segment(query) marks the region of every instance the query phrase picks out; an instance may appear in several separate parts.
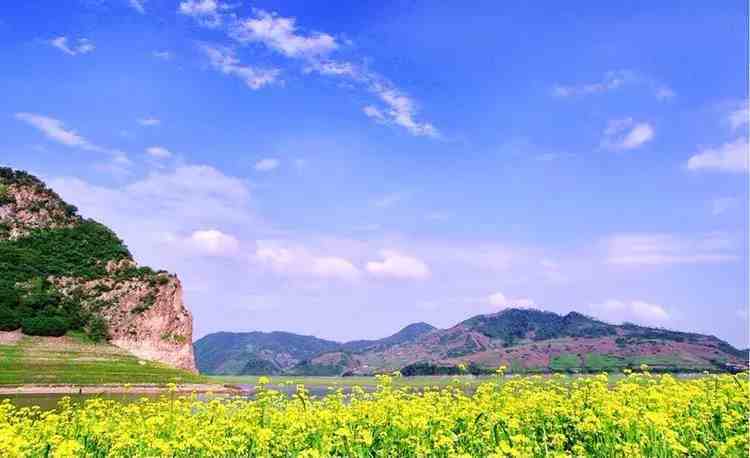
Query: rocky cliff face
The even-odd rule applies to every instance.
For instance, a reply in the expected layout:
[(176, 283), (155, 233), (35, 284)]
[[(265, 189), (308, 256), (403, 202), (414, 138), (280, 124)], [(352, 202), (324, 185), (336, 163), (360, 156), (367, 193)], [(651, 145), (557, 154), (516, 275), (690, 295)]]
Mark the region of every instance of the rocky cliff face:
[[(0, 168), (0, 247), (7, 256), (16, 258), (13, 265), (0, 263), (0, 282), (18, 294), (17, 313), (68, 313), (72, 306), (80, 316), (98, 316), (105, 322), (110, 343), (126, 350), (141, 358), (196, 372), (192, 342), (192, 316), (182, 300), (182, 287), (178, 278), (163, 271), (156, 272), (146, 267), (138, 267), (126, 247), (112, 232), (95, 222), (81, 218), (74, 207), (66, 203), (36, 178), (23, 172)], [(39, 310), (38, 300), (34, 301), (34, 284), (46, 283), (59, 300), (60, 305), (45, 305)]]

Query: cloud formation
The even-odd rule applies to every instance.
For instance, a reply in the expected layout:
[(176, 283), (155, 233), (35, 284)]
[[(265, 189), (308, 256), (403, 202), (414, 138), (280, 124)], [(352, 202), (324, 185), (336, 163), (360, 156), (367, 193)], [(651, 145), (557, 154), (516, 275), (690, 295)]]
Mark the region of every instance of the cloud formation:
[(514, 299), (508, 298), (501, 292), (495, 292), (488, 296), (487, 300), (490, 305), (497, 307), (500, 309), (507, 308), (528, 308), (535, 307), (535, 303), (532, 299), (526, 298), (518, 298)]
[(630, 300), (626, 301), (613, 299), (609, 299), (599, 304), (592, 304), (589, 308), (596, 313), (597, 317), (617, 323), (626, 322), (634, 322), (653, 325), (656, 324), (662, 324), (670, 318), (670, 314), (663, 306), (640, 300)]
[(171, 60), (173, 56), (171, 52), (169, 51), (153, 51), (152, 53), (153, 57), (164, 60)]
[(737, 107), (729, 113), (727, 118), (732, 128), (733, 129), (737, 129), (742, 127), (750, 123), (750, 101), (746, 100), (739, 103)]
[(747, 173), (749, 160), (748, 145), (748, 139), (745, 137), (741, 137), (717, 147), (703, 149), (689, 158), (686, 165), (689, 170), (696, 171), (710, 171), (736, 173)]
[(270, 171), (276, 169), (280, 165), (280, 161), (275, 158), (265, 158), (260, 160), (256, 163), (254, 167), (256, 171), (265, 172)]
[(141, 14), (145, 14), (145, 4), (148, 0), (129, 0), (129, 6), (136, 11)]
[(191, 17), (198, 22), (202, 26), (214, 28), (222, 24), (222, 18), (220, 11), (219, 3), (215, 0), (187, 0), (180, 2), (178, 9), (178, 13), (187, 16)]
[(201, 48), (208, 58), (212, 67), (224, 74), (234, 76), (242, 80), (251, 89), (256, 90), (276, 82), (280, 74), (280, 70), (275, 68), (257, 68), (242, 64), (231, 49), (225, 48), (221, 48), (202, 44)]
[(278, 274), (314, 277), (325, 279), (356, 280), (360, 277), (360, 271), (352, 262), (341, 256), (315, 254), (303, 246), (292, 243), (274, 240), (258, 240), (256, 246), (255, 259)]
[(164, 159), (169, 158), (173, 155), (168, 149), (160, 146), (154, 146), (146, 148), (146, 153), (155, 158), (160, 159)]
[(282, 17), (274, 13), (270, 13), (256, 8), (253, 17), (238, 20), (230, 29), (230, 33), (233, 38), (242, 43), (259, 42), (289, 58), (300, 58), (311, 59), (323, 56), (338, 48), (338, 44), (333, 36), (325, 33), (317, 32), (303, 34), (297, 29), (295, 17)]
[(636, 122), (631, 118), (623, 118), (625, 119), (614, 120), (610, 121), (604, 133), (601, 143), (602, 148), (614, 150), (629, 150), (637, 148), (652, 140), (654, 136), (654, 129), (649, 123), (643, 122)]
[(155, 118), (151, 117), (146, 117), (148, 118), (142, 118), (138, 119), (138, 123), (143, 126), (157, 126), (161, 123), (160, 119)]
[(430, 277), (430, 271), (426, 263), (421, 260), (414, 257), (408, 256), (392, 250), (384, 250), (380, 252), (383, 261), (375, 261), (367, 262), (366, 269), (371, 275), (378, 277), (405, 279), (424, 279)]
[(216, 229), (207, 229), (194, 231), (187, 240), (190, 246), (202, 253), (214, 256), (231, 255), (236, 254), (239, 247), (239, 241), (233, 236), (222, 232)]
[(48, 138), (56, 142), (70, 147), (79, 148), (83, 150), (104, 153), (110, 155), (110, 163), (106, 166), (115, 170), (119, 170), (132, 164), (126, 153), (119, 150), (100, 146), (93, 143), (80, 135), (75, 131), (66, 127), (62, 121), (51, 117), (33, 113), (24, 112), (20, 112), (15, 114), (16, 119), (23, 121), (39, 131)]
[(688, 237), (669, 234), (618, 234), (607, 238), (604, 242), (607, 253), (606, 258), (607, 263), (622, 266), (691, 264), (714, 263), (733, 261), (737, 259), (732, 241), (724, 235), (718, 234), (710, 234), (698, 237)]
[[(329, 57), (343, 45), (332, 35), (324, 32), (304, 32), (297, 25), (296, 17), (282, 17), (276, 13), (254, 8), (251, 17), (240, 17), (236, 14), (226, 12), (232, 7), (213, 0), (188, 0), (180, 3), (178, 13), (192, 17), (201, 25), (212, 28), (222, 26), (230, 38), (243, 45), (260, 44), (288, 59), (302, 62), (304, 75), (314, 73), (327, 76), (343, 78), (376, 96), (383, 106), (379, 107), (369, 103), (362, 109), (365, 114), (379, 123), (400, 126), (413, 135), (440, 138), (440, 132), (432, 123), (417, 120), (418, 105), (413, 99), (386, 78), (355, 63), (333, 59)], [(240, 64), (232, 51), (213, 46), (203, 45), (203, 49), (214, 67), (225, 73), (240, 77), (253, 89), (258, 89), (276, 80), (280, 72), (278, 69), (260, 69)]]
[(69, 46), (68, 38), (64, 36), (54, 38), (50, 42), (51, 45), (69, 55), (73, 56), (85, 54), (92, 52), (95, 48), (95, 45), (89, 39), (83, 38), (78, 38), (75, 44)]
[(674, 91), (668, 86), (659, 83), (653, 79), (639, 74), (631, 70), (620, 70), (606, 72), (602, 81), (569, 85), (555, 84), (552, 89), (552, 94), (557, 97), (574, 97), (605, 93), (617, 90), (626, 85), (642, 84), (649, 88), (657, 100), (667, 100), (673, 98), (675, 95)]

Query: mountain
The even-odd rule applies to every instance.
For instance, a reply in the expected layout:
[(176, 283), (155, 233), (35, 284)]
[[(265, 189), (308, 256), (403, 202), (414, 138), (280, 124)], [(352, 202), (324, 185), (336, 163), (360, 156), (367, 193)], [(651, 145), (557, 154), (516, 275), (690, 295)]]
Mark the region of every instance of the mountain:
[(194, 347), (198, 369), (201, 373), (216, 374), (278, 374), (294, 366), (303, 360), (320, 354), (338, 349), (341, 343), (285, 332), (260, 332), (238, 333), (220, 332), (205, 336), (195, 342)]
[[(539, 310), (511, 308), (496, 313), (475, 316), (447, 329), (436, 329), (423, 323), (411, 325), (393, 336), (376, 341), (355, 341), (341, 344), (330, 350), (311, 349), (312, 356), (276, 371), (282, 373), (309, 375), (365, 375), (399, 370), (406, 375), (458, 373), (467, 370), (476, 373), (492, 373), (498, 366), (505, 365), (511, 373), (607, 371), (638, 367), (643, 363), (659, 371), (736, 371), (748, 368), (748, 353), (712, 336), (628, 324), (614, 325), (574, 312), (563, 315)], [(273, 352), (265, 354), (264, 358), (273, 358)]]
[(85, 333), (90, 340), (108, 342), (144, 360), (156, 361), (177, 368), (196, 372), (192, 344), (192, 317), (182, 300), (182, 285), (175, 275), (138, 266), (124, 243), (110, 229), (95, 221), (81, 217), (75, 207), (66, 203), (39, 179), (25, 172), (0, 167), (0, 331), (7, 333), (21, 330), (25, 335), (42, 336), (62, 336), (70, 332)]
[[(374, 351), (409, 342), (436, 329), (427, 323), (414, 323), (388, 337), (377, 340), (361, 340), (342, 343), (285, 332), (258, 332), (236, 333), (222, 332), (210, 334), (196, 341), (194, 347), (198, 368), (201, 373), (242, 375), (253, 374), (272, 374), (289, 373), (307, 375), (338, 375), (341, 371), (341, 359), (351, 352)], [(310, 364), (311, 359), (324, 354), (329, 356), (329, 361)]]
[(411, 341), (419, 337), (436, 329), (435, 327), (423, 322), (419, 322), (408, 325), (396, 333), (388, 337), (377, 340), (359, 340), (347, 342), (341, 345), (343, 351), (357, 352), (368, 350), (373, 350), (379, 348), (386, 348), (392, 346), (397, 345)]

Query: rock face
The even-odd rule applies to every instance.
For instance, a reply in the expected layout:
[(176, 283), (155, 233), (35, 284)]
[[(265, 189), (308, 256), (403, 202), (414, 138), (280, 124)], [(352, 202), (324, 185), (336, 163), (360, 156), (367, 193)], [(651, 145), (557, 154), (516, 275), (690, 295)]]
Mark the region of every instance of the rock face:
[(130, 352), (143, 359), (163, 362), (172, 366), (196, 372), (192, 343), (192, 316), (182, 301), (182, 286), (177, 276), (170, 276), (167, 283), (158, 286), (153, 297), (153, 305), (140, 313), (134, 312), (153, 292), (148, 286), (135, 282), (122, 286), (127, 292), (121, 294), (116, 306), (104, 311), (110, 327), (111, 343)]
[[(156, 272), (146, 267), (138, 267), (124, 244), (109, 230), (97, 223), (79, 216), (75, 207), (66, 203), (40, 180), (24, 172), (0, 167), (0, 244), (5, 244), (5, 252), (17, 256), (21, 263), (35, 264), (17, 268), (0, 265), (0, 279), (20, 294), (22, 308), (24, 294), (30, 294), (34, 284), (43, 281), (69, 302), (73, 300), (84, 314), (100, 316), (106, 324), (110, 343), (126, 350), (143, 359), (160, 362), (196, 373), (192, 341), (192, 316), (183, 301), (181, 284), (178, 278), (163, 271)], [(25, 272), (33, 272), (32, 278)]]

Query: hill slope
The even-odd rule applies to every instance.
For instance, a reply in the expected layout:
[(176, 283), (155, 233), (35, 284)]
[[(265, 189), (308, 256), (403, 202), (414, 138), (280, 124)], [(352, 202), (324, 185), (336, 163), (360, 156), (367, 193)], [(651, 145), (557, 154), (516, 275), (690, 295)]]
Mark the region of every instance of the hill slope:
[(182, 287), (176, 276), (136, 265), (127, 247), (111, 230), (96, 222), (79, 216), (75, 207), (66, 203), (40, 180), (22, 171), (0, 168), (0, 331), (22, 330), (26, 334), (42, 336), (61, 336), (70, 331), (84, 331), (93, 340), (105, 340), (143, 359), (162, 362), (175, 367), (195, 371), (192, 347), (192, 317), (182, 301)]
[(673, 371), (722, 370), (736, 370), (747, 367), (747, 353), (737, 349), (716, 337), (627, 324), (613, 325), (573, 312), (563, 315), (530, 309), (507, 309), (497, 313), (473, 317), (451, 328), (427, 334), (412, 342), (380, 351), (371, 351), (356, 355), (353, 367), (360, 367), (353, 372), (374, 372), (407, 368), (407, 372), (422, 373), (469, 364), (476, 371), (491, 370), (503, 364), (514, 372), (595, 371), (639, 366), (643, 362), (657, 369)]
[(263, 332), (235, 333), (221, 332), (208, 335), (195, 342), (194, 347), (198, 369), (201, 373), (234, 375), (257, 374), (275, 374), (283, 372), (305, 359), (339, 348), (340, 343), (286, 332)]
[[(320, 351), (324, 347), (307, 348), (314, 355), (286, 367), (276, 367), (274, 373), (313, 375), (371, 374), (399, 370), (408, 375), (458, 373), (463, 365), (474, 373), (489, 372), (504, 364), (510, 372), (597, 371), (619, 369), (647, 364), (656, 370), (675, 371), (735, 371), (747, 368), (748, 354), (713, 336), (673, 331), (630, 324), (614, 325), (574, 312), (565, 315), (530, 309), (507, 309), (497, 313), (472, 317), (450, 328), (439, 330), (423, 324), (411, 325), (393, 336), (376, 341), (355, 341), (341, 344), (332, 349)], [(200, 362), (202, 353), (212, 351), (210, 341), (204, 341), (198, 357)], [(275, 359), (273, 349), (267, 348), (261, 359)], [(262, 373), (264, 368), (260, 364), (253, 373)]]
[(93, 343), (80, 333), (71, 332), (68, 336), (56, 337), (22, 336), (18, 333), (0, 332), (0, 385), (41, 384), (73, 384), (77, 385), (98, 384), (151, 383), (156, 384), (173, 383), (205, 383), (204, 379), (199, 375), (161, 363), (142, 360), (124, 350), (106, 343)]
[[(197, 364), (201, 373), (229, 375), (249, 375), (291, 373), (303, 375), (324, 375), (339, 374), (342, 367), (347, 366), (339, 361), (351, 352), (372, 351), (409, 342), (435, 329), (427, 323), (415, 323), (386, 338), (375, 340), (361, 340), (342, 343), (285, 332), (261, 332), (233, 333), (223, 332), (210, 334), (196, 341), (194, 345)], [(328, 354), (333, 361), (322, 363), (309, 363), (312, 359), (322, 354)]]

